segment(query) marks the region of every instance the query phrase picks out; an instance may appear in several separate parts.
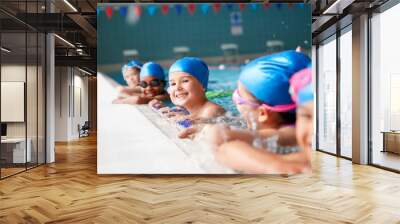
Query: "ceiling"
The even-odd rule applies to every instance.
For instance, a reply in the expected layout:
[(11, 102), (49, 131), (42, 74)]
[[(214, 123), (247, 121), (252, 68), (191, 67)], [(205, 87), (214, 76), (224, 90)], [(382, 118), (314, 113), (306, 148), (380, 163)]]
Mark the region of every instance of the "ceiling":
[(341, 29), (348, 25), (352, 23), (352, 18), (357, 16), (363, 13), (371, 12), (389, 0), (313, 0), (312, 3), (313, 7), (312, 30), (312, 34), (313, 44), (316, 44), (334, 33), (339, 29)]
[(49, 32), (57, 34), (55, 42), (56, 65), (64, 65), (85, 67), (87, 70), (96, 71), (96, 56), (97, 35), (96, 30), (97, 26), (96, 21), (96, 10), (97, 0), (0, 0), (0, 24), (2, 32), (2, 46), (12, 50), (7, 56), (8, 60), (18, 61), (27, 56), (28, 59), (34, 56), (37, 50), (35, 43), (31, 43), (33, 36), (29, 34), (25, 35), (25, 31), (38, 33)]

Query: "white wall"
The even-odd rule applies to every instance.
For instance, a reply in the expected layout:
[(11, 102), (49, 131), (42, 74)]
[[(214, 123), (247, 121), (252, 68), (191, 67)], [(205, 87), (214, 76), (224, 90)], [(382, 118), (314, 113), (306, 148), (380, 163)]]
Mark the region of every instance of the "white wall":
[[(1, 80), (4, 81), (17, 81), (26, 82), (25, 77), (26, 73), (25, 68), (26, 70), (25, 65), (2, 65), (1, 68)], [(7, 121), (7, 137), (25, 137), (25, 126), (26, 128), (25, 122), (12, 122), (8, 123)], [(1, 108), (1, 110), (4, 110), (8, 108), (6, 108)], [(28, 70), (32, 69), (28, 67)]]
[[(74, 109), (75, 113), (73, 113), (72, 126), (72, 135), (74, 136), (78, 136), (78, 130), (77, 128), (78, 124), (83, 125), (85, 121), (88, 121), (88, 77), (83, 77), (80, 75), (76, 75), (76, 73), (75, 72), (74, 78), (74, 102), (74, 106), (73, 111)], [(76, 72), (77, 70), (74, 71)]]
[(55, 70), (55, 141), (68, 141), (68, 120), (69, 114), (68, 110), (69, 104), (68, 102), (69, 98), (68, 94), (69, 90), (68, 90), (70, 82), (69, 69), (66, 67), (56, 67)]
[[(25, 65), (2, 65), (1, 68), (1, 81), (6, 81), (4, 82), (11, 81), (26, 82), (25, 78), (26, 72), (25, 68), (26, 69)], [(25, 123), (23, 122), (10, 122), (12, 123), (7, 123), (7, 133), (8, 137), (24, 137), (25, 135)], [(28, 71), (32, 69), (32, 67), (28, 67)], [(1, 110), (7, 110), (7, 108), (1, 108)], [(3, 97), (1, 98), (5, 97), (7, 96), (1, 96)]]
[[(36, 158), (38, 158), (40, 163), (44, 162), (45, 139), (44, 138), (45, 132), (44, 128), (45, 124), (44, 107), (45, 94), (44, 85), (44, 76), (41, 66), (34, 66), (28, 65), (26, 68), (25, 64), (3, 64), (1, 67), (1, 82), (24, 82), (26, 86), (26, 107), (24, 101), (20, 113), (21, 111), (24, 115), (26, 111), (26, 120), (19, 122), (7, 122), (7, 137), (12, 138), (24, 138), (25, 134), (30, 140), (30, 145), (32, 158), (32, 162), (36, 162)], [(13, 109), (9, 107), (1, 107), (2, 112)], [(8, 98), (7, 95), (2, 95), (2, 98)]]
[[(28, 138), (31, 133), (35, 132), (36, 137), (36, 124), (37, 118), (36, 109), (37, 105), (36, 80), (32, 76), (36, 76), (36, 67), (32, 66), (18, 65), (14, 65), (11, 64), (7, 65), (1, 65), (1, 81), (11, 81), (26, 82), (26, 70), (28, 78), (27, 99), (27, 105), (29, 109), (27, 109), (28, 131)], [(25, 122), (7, 122), (7, 137), (25, 137)], [(3, 110), (7, 110), (7, 108), (0, 108)]]
[[(75, 68), (69, 67), (56, 67), (56, 77), (55, 110), (56, 130), (55, 141), (67, 141), (79, 138), (78, 128), (78, 124), (83, 125), (88, 119), (88, 78), (83, 76), (81, 72)], [(81, 106), (81, 114), (79, 108), (80, 104)]]

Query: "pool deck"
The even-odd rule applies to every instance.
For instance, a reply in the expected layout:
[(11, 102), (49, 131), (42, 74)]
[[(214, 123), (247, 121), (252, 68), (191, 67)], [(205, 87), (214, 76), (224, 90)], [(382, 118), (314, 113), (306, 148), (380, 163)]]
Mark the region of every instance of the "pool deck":
[(235, 172), (218, 164), (214, 159), (210, 148), (201, 141), (185, 140), (178, 139), (176, 136), (177, 130), (170, 122), (161, 117), (146, 105), (137, 106), (113, 104), (111, 102), (117, 95), (114, 84), (104, 75), (98, 74), (97, 78), (98, 90), (98, 115), (97, 170), (98, 174), (230, 174)]

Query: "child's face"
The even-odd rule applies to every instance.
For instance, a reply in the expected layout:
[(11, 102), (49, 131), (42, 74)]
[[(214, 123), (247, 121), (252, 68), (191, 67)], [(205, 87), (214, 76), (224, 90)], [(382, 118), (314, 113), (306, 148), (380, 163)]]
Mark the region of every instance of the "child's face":
[(195, 105), (203, 100), (205, 96), (205, 91), (203, 87), (197, 79), (189, 74), (182, 72), (175, 72), (170, 75), (169, 82), (169, 92), (171, 100), (175, 105), (181, 106), (185, 107), (189, 105)]
[[(248, 127), (253, 127), (253, 123), (258, 121), (258, 107), (257, 107), (243, 103), (243, 104), (235, 102), (237, 108), (240, 113), (245, 120), (246, 120)], [(252, 94), (248, 92), (244, 86), (238, 80), (238, 86), (237, 90), (240, 97), (247, 101), (252, 102), (256, 104), (257, 100)]]
[(136, 68), (130, 68), (126, 70), (123, 75), (124, 75), (124, 78), (127, 83), (129, 87), (135, 87), (139, 84), (140, 78), (140, 71)]
[(146, 76), (140, 83), (142, 90), (145, 95), (153, 97), (158, 95), (162, 94), (164, 85), (163, 85), (162, 81), (156, 78), (151, 76)]
[(313, 102), (309, 102), (297, 108), (296, 129), (296, 137), (299, 145), (302, 149), (307, 150), (311, 150), (312, 139), (313, 127)]

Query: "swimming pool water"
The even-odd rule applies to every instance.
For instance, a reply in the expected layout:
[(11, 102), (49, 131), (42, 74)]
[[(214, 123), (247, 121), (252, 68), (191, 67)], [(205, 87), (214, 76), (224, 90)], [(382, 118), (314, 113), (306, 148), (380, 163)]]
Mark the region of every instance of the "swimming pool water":
[[(208, 91), (227, 92), (232, 93), (235, 88), (236, 90), (238, 77), (239, 77), (240, 69), (225, 69), (221, 70), (217, 69), (211, 69), (210, 72), (208, 88)], [(210, 100), (224, 107), (226, 111), (232, 112), (232, 115), (237, 115), (238, 113), (237, 109), (235, 105), (232, 100), (232, 96), (221, 97), (211, 98)]]

